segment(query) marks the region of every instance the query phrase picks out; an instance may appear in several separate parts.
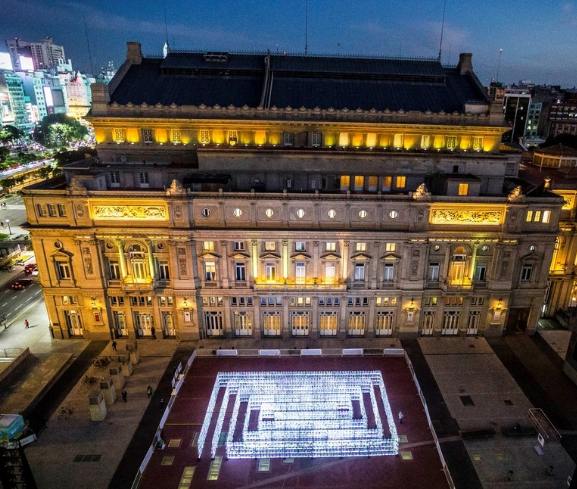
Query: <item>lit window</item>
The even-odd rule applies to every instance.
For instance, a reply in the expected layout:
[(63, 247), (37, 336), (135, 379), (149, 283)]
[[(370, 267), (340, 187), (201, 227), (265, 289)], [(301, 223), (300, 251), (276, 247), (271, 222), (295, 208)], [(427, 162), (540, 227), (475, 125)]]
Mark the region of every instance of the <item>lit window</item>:
[(364, 188), (364, 176), (355, 176), (354, 179), (354, 190), (357, 191), (362, 191)]
[(399, 214), (398, 211), (394, 210), (392, 210), (389, 212), (389, 216), (391, 219), (395, 219), (398, 218)]
[(265, 264), (265, 277), (267, 281), (274, 281), (276, 278), (276, 264), (272, 263), (269, 263)]
[(378, 188), (378, 177), (376, 176), (369, 176), (368, 179), (368, 191), (371, 192), (376, 192)]
[(335, 252), (336, 250), (336, 242), (326, 242), (325, 246), (325, 250), (328, 251)]
[(358, 252), (362, 252), (366, 251), (366, 243), (364, 242), (357, 242), (356, 245), (356, 251)]
[(304, 217), (305, 213), (304, 209), (300, 208), (302, 209), (298, 209), (296, 212), (297, 217), (301, 219)]
[(273, 209), (269, 208), (267, 210), (266, 208), (265, 215), (269, 218), (273, 218), (271, 217), (275, 214), (274, 213)]
[(368, 214), (366, 210), (360, 210), (358, 214), (361, 219), (362, 219), (366, 218)]
[(295, 244), (295, 251), (304, 252), (306, 248), (305, 243), (305, 242), (300, 241), (296, 241)]
[(264, 246), (265, 251), (275, 251), (276, 249), (276, 242), (274, 241), (265, 241)]
[(209, 261), (205, 262), (205, 280), (210, 282), (211, 281), (215, 281), (216, 277), (216, 263), (211, 261), (207, 262)]
[(58, 278), (62, 280), (71, 278), (71, 274), (70, 267), (68, 263), (61, 262), (57, 262), (56, 265), (57, 272)]
[(421, 149), (428, 149), (430, 146), (430, 135), (422, 135), (420, 145)]
[(394, 277), (395, 267), (394, 263), (386, 263), (384, 267), (383, 281), (386, 282), (390, 282), (394, 281)]
[(385, 176), (383, 179), (382, 190), (387, 192), (391, 190), (392, 182), (392, 176)]
[(483, 137), (479, 136), (475, 136), (474, 135), (472, 144), (473, 146), (473, 150), (476, 151), (481, 151), (483, 148)]
[(385, 248), (386, 252), (395, 252), (396, 250), (396, 243), (386, 243)]
[(233, 215), (238, 218), (239, 217), (243, 214), (243, 213), (242, 209), (238, 208), (235, 208), (233, 212)]
[(533, 217), (533, 212), (532, 210), (528, 210), (526, 216), (526, 222), (531, 222)]
[(335, 263), (326, 263), (325, 266), (325, 283), (328, 284), (333, 284), (335, 283), (336, 273), (336, 267)]
[(126, 129), (122, 128), (114, 128), (113, 131), (113, 141), (117, 143), (124, 143), (126, 140)]
[(452, 151), (455, 149), (456, 149), (458, 141), (456, 136), (447, 136), (446, 141), (446, 145), (447, 149)]
[(361, 263), (357, 263), (356, 265), (355, 263), (354, 274), (354, 280), (357, 281), (364, 281), (365, 279), (365, 265)]
[(406, 184), (406, 176), (397, 176), (395, 186), (396, 184), (396, 188), (401, 189), (405, 188)]
[(343, 191), (348, 191), (350, 187), (350, 176), (346, 175), (342, 175), (344, 176), (340, 176), (340, 190)]
[(468, 194), (469, 188), (469, 184), (467, 183), (459, 183), (458, 188), (458, 195), (461, 196), (467, 196)]
[(201, 129), (199, 132), (199, 143), (203, 145), (210, 144), (210, 130), (206, 129)]
[(534, 210), (534, 216), (533, 221), (535, 222), (539, 222), (541, 219), (541, 212), (540, 210), (536, 210), (535, 212)]
[(330, 219), (334, 219), (336, 216), (336, 211), (334, 209), (330, 209), (328, 212), (328, 216)]
[(206, 251), (214, 251), (215, 247), (214, 245), (214, 241), (204, 241), (203, 244), (203, 250)]
[(551, 210), (544, 210), (542, 214), (542, 218), (541, 222), (544, 223), (549, 223), (550, 221)]

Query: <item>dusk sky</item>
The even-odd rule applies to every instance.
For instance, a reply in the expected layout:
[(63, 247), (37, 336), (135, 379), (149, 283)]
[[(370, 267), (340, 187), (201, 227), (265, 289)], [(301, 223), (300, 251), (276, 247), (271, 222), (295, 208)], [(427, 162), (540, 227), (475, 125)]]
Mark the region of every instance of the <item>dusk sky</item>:
[[(577, 1), (533, 0), (447, 0), (447, 8), (443, 63), (455, 64), (460, 51), (472, 51), (474, 67), (483, 82), (488, 83), (495, 74), (499, 47), (503, 49), (500, 80), (510, 83), (521, 79), (572, 86), (577, 85)], [(36, 40), (50, 34), (56, 43), (63, 44), (67, 55), (80, 70), (87, 70), (89, 66), (83, 22), (85, 17), (95, 65), (97, 69), (111, 58), (117, 66), (124, 58), (126, 40), (140, 40), (146, 54), (159, 54), (165, 38), (163, 1), (139, 0), (91, 0), (83, 1), (47, 0), (2, 0), (0, 35), (3, 39), (18, 36), (27, 40)], [(348, 53), (405, 56), (433, 57), (437, 55), (443, 0), (309, 0), (309, 53)], [(165, 0), (170, 44), (177, 49), (228, 50), (264, 50), (298, 52), (304, 51), (305, 0), (221, 0), (201, 1)]]

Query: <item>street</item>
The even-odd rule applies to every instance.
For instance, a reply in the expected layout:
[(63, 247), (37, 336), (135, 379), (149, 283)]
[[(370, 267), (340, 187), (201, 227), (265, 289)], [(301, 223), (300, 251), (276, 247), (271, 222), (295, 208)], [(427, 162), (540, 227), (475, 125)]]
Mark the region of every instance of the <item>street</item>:
[(9, 234), (9, 236), (11, 231), (11, 238), (13, 239), (22, 234), (27, 234), (27, 230), (21, 227), (26, 221), (25, 207), (21, 197), (17, 195), (10, 195), (1, 199), (0, 198), (0, 203), (5, 203), (7, 207), (0, 207), (0, 233)]

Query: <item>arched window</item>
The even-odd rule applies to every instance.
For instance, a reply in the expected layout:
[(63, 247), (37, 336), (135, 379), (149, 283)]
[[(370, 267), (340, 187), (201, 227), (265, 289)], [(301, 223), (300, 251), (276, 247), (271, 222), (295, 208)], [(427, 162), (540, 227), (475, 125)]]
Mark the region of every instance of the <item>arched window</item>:
[(451, 284), (457, 285), (461, 285), (464, 283), (466, 276), (466, 266), (467, 256), (466, 249), (462, 246), (458, 246), (454, 248), (451, 260), (449, 273), (449, 277)]

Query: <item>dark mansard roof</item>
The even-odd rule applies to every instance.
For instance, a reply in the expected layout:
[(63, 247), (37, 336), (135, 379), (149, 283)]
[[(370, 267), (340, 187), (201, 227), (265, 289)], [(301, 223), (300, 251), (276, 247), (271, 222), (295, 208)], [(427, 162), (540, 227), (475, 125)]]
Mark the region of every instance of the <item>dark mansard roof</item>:
[(489, 104), (484, 91), (472, 71), (463, 72), (457, 67), (444, 67), (437, 59), (397, 59), (309, 55), (204, 53), (196, 52), (171, 52), (164, 58), (143, 58), (141, 64), (132, 64), (113, 89), (110, 101), (120, 104), (179, 105), (233, 106), (293, 108), (348, 109), (437, 112), (465, 112), (465, 104)]

